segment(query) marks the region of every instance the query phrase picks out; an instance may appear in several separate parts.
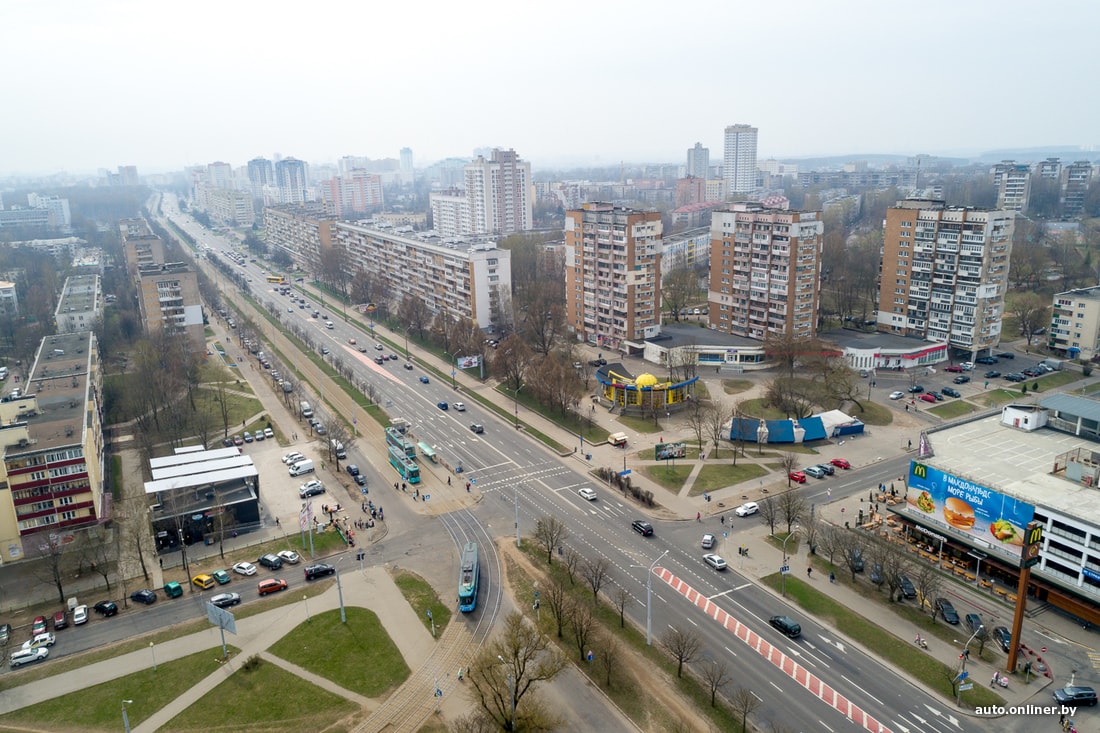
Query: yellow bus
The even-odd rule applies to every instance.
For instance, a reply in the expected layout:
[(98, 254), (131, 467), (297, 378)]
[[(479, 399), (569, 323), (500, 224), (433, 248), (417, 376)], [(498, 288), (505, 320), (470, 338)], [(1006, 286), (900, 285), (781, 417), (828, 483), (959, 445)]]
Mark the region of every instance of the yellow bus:
[(266, 281), (270, 283), (281, 284), (286, 284), (287, 282), (286, 277), (282, 275), (272, 275), (270, 274), (266, 276)]

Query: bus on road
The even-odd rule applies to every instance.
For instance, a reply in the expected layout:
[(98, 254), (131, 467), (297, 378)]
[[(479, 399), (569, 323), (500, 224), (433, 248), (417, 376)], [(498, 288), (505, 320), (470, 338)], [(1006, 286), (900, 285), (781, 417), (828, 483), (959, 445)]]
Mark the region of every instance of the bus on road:
[(287, 284), (286, 276), (280, 275), (276, 275), (268, 274), (266, 277), (267, 282), (272, 283), (283, 285)]

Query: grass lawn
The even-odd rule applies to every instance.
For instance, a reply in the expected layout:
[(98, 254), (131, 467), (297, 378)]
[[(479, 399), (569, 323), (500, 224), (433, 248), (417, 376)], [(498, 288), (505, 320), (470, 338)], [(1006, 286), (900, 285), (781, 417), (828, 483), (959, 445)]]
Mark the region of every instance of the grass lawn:
[[(239, 669), (206, 695), (200, 698), (164, 727), (169, 731), (208, 731), (215, 727), (219, 731), (238, 733), (261, 731), (265, 733), (324, 730), (335, 722), (359, 711), (356, 705), (283, 670), (271, 663), (262, 660), (251, 670)], [(118, 696), (109, 701), (116, 720), (118, 716)], [(140, 698), (134, 694), (135, 704)]]
[(437, 639), (442, 634), (451, 619), (451, 611), (449, 607), (442, 604), (433, 588), (421, 577), (405, 570), (401, 570), (394, 577), (395, 583), (427, 629), (431, 630), (433, 621), (428, 619), (426, 611), (431, 610)]
[[(227, 383), (225, 396), (228, 407), (228, 428), (231, 435), (249, 428), (237, 427), (240, 422), (251, 418), (257, 414), (265, 411), (263, 405), (257, 398), (236, 394), (237, 391), (252, 391), (241, 389), (248, 386), (244, 381), (237, 383)], [(204, 407), (214, 415), (214, 424), (218, 427), (222, 427), (221, 407), (216, 398), (217, 390), (204, 385), (197, 392), (197, 398), (200, 408)]]
[(731, 379), (721, 381), (723, 391), (727, 394), (738, 394), (749, 390), (755, 385), (752, 381), (744, 379)]
[[(183, 658), (158, 664), (156, 673), (151, 668), (96, 685), (0, 716), (0, 727), (10, 730), (16, 728), (27, 730), (118, 730), (123, 699), (134, 700), (127, 708), (130, 725), (136, 726), (201, 680), (218, 669), (222, 648), (217, 647), (195, 653)], [(209, 729), (209, 719), (205, 719), (204, 729)]]
[(1003, 405), (1019, 399), (1021, 395), (1017, 393), (1001, 388), (985, 391), (969, 399), (986, 407), (991, 407), (997, 405)]
[(736, 466), (728, 464), (709, 464), (702, 467), (690, 491), (691, 496), (699, 495), (766, 475), (768, 470), (758, 464), (739, 461)]
[[(1076, 371), (1066, 370), (1046, 374), (1038, 379), (1039, 391), (1042, 392), (1066, 385), (1083, 379), (1082, 375)], [(1034, 384), (1036, 380), (1031, 380), (1030, 384)]]
[(623, 415), (618, 418), (619, 422), (628, 428), (641, 433), (658, 433), (664, 430), (664, 426), (661, 425), (659, 420), (655, 423), (653, 419), (635, 416)]
[(874, 402), (862, 401), (861, 403), (864, 409), (860, 410), (858, 406), (854, 404), (849, 405), (845, 410), (846, 413), (857, 418), (868, 425), (879, 426), (883, 426), (890, 425), (893, 420), (893, 412), (887, 407)]
[(766, 400), (762, 398), (745, 400), (740, 403), (741, 412), (747, 417), (758, 419), (775, 420), (783, 419), (788, 416), (782, 411), (766, 405)]
[(301, 624), (269, 648), (269, 652), (327, 679), (347, 689), (372, 698), (380, 697), (400, 685), (409, 676), (410, 671), (400, 652), (383, 627), (376, 614), (366, 608), (346, 607), (347, 624), (341, 623), (338, 608), (314, 615), (311, 621)]
[(957, 418), (976, 411), (977, 407), (964, 400), (957, 399), (949, 402), (945, 402), (927, 410), (928, 412), (946, 420)]
[(673, 466), (671, 462), (666, 462), (666, 465), (644, 465), (635, 469), (658, 484), (674, 493), (679, 492), (694, 466), (689, 463), (679, 463)]

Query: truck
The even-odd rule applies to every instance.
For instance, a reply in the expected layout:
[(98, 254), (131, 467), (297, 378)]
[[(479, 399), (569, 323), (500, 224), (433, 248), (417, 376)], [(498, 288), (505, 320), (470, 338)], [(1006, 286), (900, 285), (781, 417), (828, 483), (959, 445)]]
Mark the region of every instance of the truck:
[(1058, 371), (1062, 370), (1063, 366), (1063, 361), (1056, 359), (1049, 358), (1042, 361), (1039, 363), (1045, 366), (1054, 371)]
[(408, 430), (409, 426), (408, 421), (402, 418), (393, 418), (390, 422), (392, 427), (398, 430), (399, 433), (404, 434)]
[(314, 413), (308, 401), (301, 401), (300, 406), (302, 417), (307, 418), (312, 418)]

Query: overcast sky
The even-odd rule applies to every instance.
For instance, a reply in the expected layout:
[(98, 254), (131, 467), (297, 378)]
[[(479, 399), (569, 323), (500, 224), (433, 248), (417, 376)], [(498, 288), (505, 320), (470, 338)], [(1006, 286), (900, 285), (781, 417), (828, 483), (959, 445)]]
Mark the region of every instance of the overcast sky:
[(664, 0), (527, 2), (376, 0), (350, 2), (50, 0), (0, 0), (0, 60), (6, 72), (0, 91), (0, 174), (92, 171), (130, 163), (149, 173), (220, 160), (239, 166), (252, 157), (279, 154), (321, 163), (347, 155), (397, 157), (401, 147), (412, 147), (417, 166), (448, 156), (468, 157), (479, 146), (511, 147), (536, 166), (681, 161), (697, 140), (710, 148), (712, 163), (721, 160), (723, 127), (743, 122), (759, 127), (759, 158), (862, 153), (968, 154), (996, 148), (1100, 144), (1100, 95), (1094, 90), (1100, 6), (1095, 0), (928, 0), (918, 3), (824, 0), (677, 2)]

